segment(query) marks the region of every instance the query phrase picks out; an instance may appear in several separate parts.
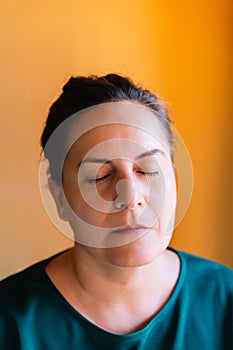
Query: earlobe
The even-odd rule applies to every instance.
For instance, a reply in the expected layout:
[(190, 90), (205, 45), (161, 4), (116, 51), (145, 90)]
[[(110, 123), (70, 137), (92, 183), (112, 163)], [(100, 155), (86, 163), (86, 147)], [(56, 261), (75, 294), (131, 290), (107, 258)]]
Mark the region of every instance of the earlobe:
[(59, 216), (62, 220), (67, 221), (64, 205), (64, 201), (63, 196), (64, 198), (63, 192), (61, 186), (56, 183), (50, 176), (48, 180), (48, 185), (50, 193), (51, 193), (56, 204), (57, 210)]

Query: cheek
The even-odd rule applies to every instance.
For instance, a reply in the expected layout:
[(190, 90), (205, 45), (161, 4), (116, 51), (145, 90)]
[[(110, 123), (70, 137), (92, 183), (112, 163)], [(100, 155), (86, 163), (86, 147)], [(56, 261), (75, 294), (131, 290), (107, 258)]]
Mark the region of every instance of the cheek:
[(173, 232), (175, 223), (176, 205), (176, 185), (175, 178), (172, 173), (172, 176), (169, 177), (166, 182), (166, 192), (163, 211), (161, 217), (161, 227), (162, 231), (169, 235)]
[(158, 215), (162, 212), (165, 202), (166, 192), (166, 188), (165, 184), (164, 179), (162, 176), (161, 178), (154, 180), (148, 181), (149, 192), (148, 195), (148, 202), (151, 207), (153, 207), (154, 210), (157, 214)]
[(76, 181), (65, 181), (64, 179), (63, 186), (63, 190), (65, 195), (66, 209), (66, 210), (71, 216), (73, 211), (76, 215), (79, 214), (84, 215), (81, 213), (85, 213), (85, 203), (80, 192), (77, 184)]
[(176, 202), (176, 187), (175, 178), (172, 172), (167, 175), (156, 181), (150, 183), (150, 193), (148, 203), (152, 209), (156, 216), (158, 220), (160, 228), (163, 231), (167, 229), (167, 228), (173, 220), (175, 212)]
[(77, 184), (69, 184), (67, 187), (65, 183), (63, 188), (66, 198), (66, 209), (67, 217), (70, 222), (77, 224), (76, 217), (80, 218), (82, 220), (87, 223), (92, 225), (101, 227), (106, 215), (94, 209), (91, 204), (92, 200), (87, 196), (83, 196), (78, 187)]

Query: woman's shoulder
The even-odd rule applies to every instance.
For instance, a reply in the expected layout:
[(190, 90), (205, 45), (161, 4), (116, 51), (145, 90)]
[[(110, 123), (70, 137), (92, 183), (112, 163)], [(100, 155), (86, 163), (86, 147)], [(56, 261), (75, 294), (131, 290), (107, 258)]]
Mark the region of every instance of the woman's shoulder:
[(12, 297), (19, 298), (28, 295), (32, 290), (37, 288), (38, 286), (42, 286), (49, 282), (48, 278), (45, 272), (45, 268), (49, 261), (56, 257), (58, 255), (62, 253), (61, 252), (35, 263), (28, 267), (7, 277), (0, 281), (0, 293), (2, 302), (6, 302), (7, 299), (11, 299)]
[(212, 271), (216, 272), (219, 271), (231, 274), (232, 276), (233, 272), (233, 269), (219, 262), (214, 261), (210, 259), (193, 254), (183, 251), (179, 250), (175, 250), (179, 256), (181, 260), (185, 260), (187, 265), (191, 268), (194, 268), (199, 269), (204, 272), (205, 271)]
[(7, 304), (8, 300), (11, 302), (15, 299), (21, 299), (28, 296), (35, 285), (40, 283), (40, 282), (43, 277), (43, 272), (47, 262), (50, 259), (45, 259), (38, 262), (26, 268), (21, 271), (7, 277), (0, 282), (1, 305), (3, 302), (3, 306)]
[(181, 264), (181, 270), (183, 269), (184, 274), (186, 283), (195, 286), (195, 289), (200, 288), (198, 289), (213, 290), (220, 290), (233, 296), (233, 270), (229, 267), (218, 262), (189, 253), (183, 251), (175, 250), (180, 258)]

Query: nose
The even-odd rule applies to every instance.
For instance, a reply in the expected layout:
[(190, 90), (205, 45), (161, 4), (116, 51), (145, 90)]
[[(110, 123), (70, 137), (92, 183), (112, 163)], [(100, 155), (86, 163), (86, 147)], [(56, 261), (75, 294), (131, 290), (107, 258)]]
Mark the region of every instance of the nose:
[(118, 209), (122, 209), (126, 208), (131, 209), (135, 209), (138, 207), (143, 207), (145, 203), (145, 198), (144, 194), (140, 190), (135, 182), (135, 181), (124, 178), (119, 180), (116, 185), (116, 197), (114, 200), (114, 204), (117, 210)]

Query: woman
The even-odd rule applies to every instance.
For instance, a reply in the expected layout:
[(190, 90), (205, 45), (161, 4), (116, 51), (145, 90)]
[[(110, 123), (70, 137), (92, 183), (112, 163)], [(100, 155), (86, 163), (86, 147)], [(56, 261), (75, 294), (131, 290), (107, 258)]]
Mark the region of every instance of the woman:
[(72, 229), (75, 242), (73, 248), (32, 266), (21, 272), (4, 280), (1, 285), (0, 349), (7, 349), (177, 349), (230, 349), (232, 345), (232, 270), (221, 265), (168, 247), (174, 225), (176, 198), (175, 168), (173, 161), (173, 138), (170, 121), (165, 109), (155, 95), (134, 85), (130, 80), (114, 74), (101, 77), (96, 76), (71, 78), (64, 87), (61, 95), (51, 108), (41, 139), (44, 154), (49, 162), (49, 188), (54, 199), (60, 219), (66, 221)]

